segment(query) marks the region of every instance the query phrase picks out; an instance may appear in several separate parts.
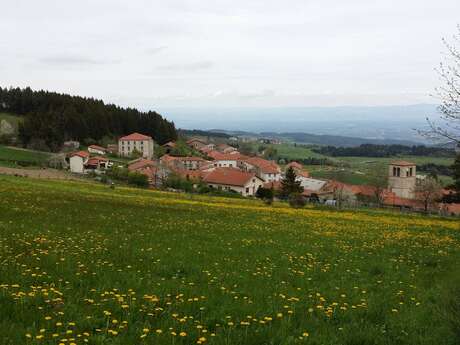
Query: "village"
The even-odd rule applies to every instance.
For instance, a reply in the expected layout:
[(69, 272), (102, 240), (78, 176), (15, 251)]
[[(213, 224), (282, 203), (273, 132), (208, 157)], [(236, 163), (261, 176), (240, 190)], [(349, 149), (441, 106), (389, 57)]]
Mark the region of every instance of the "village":
[[(233, 145), (235, 138), (228, 143), (215, 143), (203, 138), (193, 137), (186, 140), (186, 144), (195, 155), (184, 156), (172, 154), (176, 146), (176, 142), (170, 142), (158, 147), (165, 153), (155, 159), (155, 142), (151, 136), (138, 133), (133, 133), (119, 138), (118, 145), (110, 144), (106, 147), (91, 145), (85, 150), (71, 152), (67, 156), (70, 173), (103, 175), (117, 164), (109, 155), (127, 158), (126, 167), (129, 172), (146, 176), (149, 188), (163, 188), (167, 186), (167, 181), (173, 177), (190, 183), (194, 186), (203, 184), (212, 190), (237, 194), (246, 197), (256, 197), (261, 189), (271, 190), (275, 194), (281, 190), (286, 173), (290, 169), (294, 172), (296, 180), (302, 189), (301, 195), (306, 201), (331, 206), (352, 206), (369, 205), (419, 211), (429, 211), (447, 215), (460, 214), (459, 204), (447, 204), (435, 202), (434, 195), (420, 195), (416, 188), (425, 175), (417, 175), (416, 164), (401, 160), (392, 161), (388, 167), (387, 186), (356, 185), (343, 183), (335, 180), (313, 178), (300, 162), (290, 161), (283, 167), (275, 162), (259, 156), (250, 156), (242, 154)], [(80, 145), (75, 142), (66, 143), (76, 148)], [(449, 193), (443, 189), (441, 193)]]

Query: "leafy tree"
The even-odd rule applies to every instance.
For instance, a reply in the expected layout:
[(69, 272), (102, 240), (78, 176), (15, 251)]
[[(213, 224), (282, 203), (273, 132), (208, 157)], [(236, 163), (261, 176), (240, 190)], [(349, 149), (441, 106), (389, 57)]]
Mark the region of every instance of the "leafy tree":
[(254, 155), (254, 147), (249, 143), (240, 143), (238, 146), (238, 151), (244, 155), (245, 155), (249, 156)]
[(304, 196), (302, 194), (298, 193), (291, 193), (289, 197), (289, 205), (294, 208), (301, 208), (305, 206), (306, 204), (306, 200)]
[(273, 160), (277, 158), (278, 153), (275, 147), (269, 146), (264, 151), (264, 158), (271, 160)]
[(136, 172), (132, 172), (128, 173), (128, 183), (136, 186), (145, 188), (149, 186), (149, 181), (147, 176), (143, 174)]
[(379, 206), (382, 206), (384, 202), (385, 193), (388, 186), (388, 176), (385, 170), (382, 174), (382, 172), (378, 172), (372, 173), (369, 176), (369, 183), (373, 188), (374, 186), (374, 191), (372, 199), (369, 201), (374, 202)]
[(134, 148), (131, 153), (131, 158), (136, 159), (142, 157), (142, 151), (141, 153), (138, 149), (137, 151), (137, 148)]
[(185, 179), (178, 175), (174, 174), (170, 174), (164, 183), (164, 186), (167, 187), (188, 192), (192, 192), (194, 189), (194, 184), (192, 181)]
[(256, 192), (256, 197), (262, 199), (265, 203), (269, 205), (273, 203), (274, 195), (274, 191), (273, 187), (271, 188), (269, 188), (259, 187), (257, 191)]
[(183, 156), (188, 156), (192, 155), (192, 150), (186, 143), (183, 139), (179, 139), (181, 140), (176, 141), (175, 146), (171, 151), (171, 155), (185, 157)]
[(303, 187), (301, 186), (301, 182), (296, 180), (297, 176), (293, 168), (289, 167), (286, 172), (284, 177), (281, 181), (281, 190), (280, 195), (285, 198), (287, 198), (292, 194), (299, 193), (300, 195), (303, 191)]

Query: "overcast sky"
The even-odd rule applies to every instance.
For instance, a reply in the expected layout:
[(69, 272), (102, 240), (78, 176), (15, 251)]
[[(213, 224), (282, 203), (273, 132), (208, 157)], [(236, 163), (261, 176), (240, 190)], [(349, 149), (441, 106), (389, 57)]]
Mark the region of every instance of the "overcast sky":
[(434, 69), (439, 63), (443, 49), (441, 38), (453, 36), (460, 21), (460, 0), (293, 0), (289, 1), (253, 0), (126, 1), (108, 0), (39, 0), (3, 0), (1, 4), (0, 37), (0, 86), (27, 86), (95, 97), (120, 104), (152, 109), (175, 106), (269, 106), (384, 105), (435, 102), (429, 95), (439, 82)]

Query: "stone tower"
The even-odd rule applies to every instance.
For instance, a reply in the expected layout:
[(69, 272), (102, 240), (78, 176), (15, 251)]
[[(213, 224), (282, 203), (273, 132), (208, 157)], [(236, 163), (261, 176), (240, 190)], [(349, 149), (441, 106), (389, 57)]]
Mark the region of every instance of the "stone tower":
[(411, 199), (414, 198), (414, 192), (416, 184), (416, 164), (405, 161), (396, 161), (389, 164), (389, 168), (388, 189), (392, 192), (398, 197)]

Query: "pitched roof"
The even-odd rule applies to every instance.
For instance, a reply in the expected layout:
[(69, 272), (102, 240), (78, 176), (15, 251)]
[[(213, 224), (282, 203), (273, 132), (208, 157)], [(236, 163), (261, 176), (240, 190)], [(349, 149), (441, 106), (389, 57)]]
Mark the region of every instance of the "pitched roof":
[(243, 172), (237, 169), (233, 168), (217, 168), (203, 175), (203, 180), (207, 183), (227, 185), (243, 187), (245, 185), (253, 178), (257, 178), (254, 173)]
[(207, 145), (199, 149), (200, 152), (204, 153), (208, 153), (214, 150)]
[(215, 160), (229, 160), (229, 161), (246, 159), (247, 157), (243, 155), (237, 151), (235, 151), (231, 153), (223, 153), (216, 151), (210, 151), (212, 152), (208, 152), (207, 155)]
[(135, 141), (144, 140), (148, 140), (152, 139), (152, 137), (135, 132), (135, 133), (130, 134), (126, 136), (120, 138), (119, 140), (128, 140)]
[(201, 157), (193, 156), (184, 156), (180, 157), (173, 157), (177, 160), (182, 161), (204, 161), (206, 160)]
[(450, 204), (445, 204), (446, 207), (448, 212), (451, 213), (458, 215), (460, 215), (460, 203), (454, 203)]
[(280, 190), (281, 188), (281, 181), (270, 181), (272, 182), (268, 182), (264, 183), (263, 187), (269, 189), (273, 188), (275, 190)]
[(346, 190), (353, 194), (353, 195), (357, 195), (359, 194), (367, 196), (374, 196), (376, 191), (376, 187), (367, 185), (357, 185), (347, 184), (337, 181), (333, 180), (329, 180), (324, 188), (324, 191), (332, 191), (335, 189), (341, 189)]
[(272, 173), (277, 174), (275, 173), (280, 173), (280, 169), (278, 165), (275, 162), (266, 160), (262, 158), (258, 157), (249, 157), (244, 160), (244, 162), (248, 162), (247, 163), (256, 167), (259, 168), (262, 173)]
[(170, 141), (162, 145), (164, 147), (175, 147), (176, 145), (176, 143), (172, 141)]
[(390, 163), (390, 165), (407, 166), (415, 166), (416, 164), (414, 163), (402, 160), (398, 161), (394, 161)]
[(295, 161), (293, 161), (289, 163), (286, 166), (286, 170), (290, 167), (292, 167), (294, 169), (301, 170), (303, 168), (302, 164), (299, 163)]
[(167, 164), (175, 160), (177, 158), (168, 154), (164, 154), (166, 155), (161, 156), (160, 159), (161, 162)]
[(188, 142), (185, 143), (189, 144), (197, 141), (198, 142), (203, 143), (201, 144), (205, 144), (207, 143), (203, 140), (198, 138), (192, 138), (186, 141)]
[(91, 145), (89, 146), (88, 147), (88, 148), (92, 148), (93, 149), (102, 151), (106, 151), (106, 148), (96, 145)]
[(88, 152), (84, 151), (78, 151), (73, 153), (69, 156), (71, 157), (76, 156), (78, 156), (82, 158), (87, 158), (91, 155)]
[(297, 172), (296, 170), (296, 175), (304, 178), (309, 178), (310, 176), (308, 171), (304, 170), (298, 170)]
[(316, 179), (310, 178), (303, 178), (301, 181), (301, 185), (304, 189), (316, 192), (320, 190), (327, 185), (328, 182), (323, 180)]
[(156, 166), (156, 163), (154, 161), (147, 159), (139, 159), (128, 165), (128, 170), (133, 171), (134, 171), (146, 168), (147, 167), (152, 167)]
[(94, 156), (96, 157), (90, 157), (86, 164), (89, 165), (97, 165), (101, 162), (107, 162), (108, 160), (107, 158), (98, 156)]

